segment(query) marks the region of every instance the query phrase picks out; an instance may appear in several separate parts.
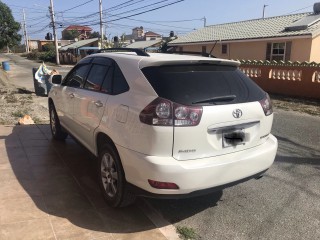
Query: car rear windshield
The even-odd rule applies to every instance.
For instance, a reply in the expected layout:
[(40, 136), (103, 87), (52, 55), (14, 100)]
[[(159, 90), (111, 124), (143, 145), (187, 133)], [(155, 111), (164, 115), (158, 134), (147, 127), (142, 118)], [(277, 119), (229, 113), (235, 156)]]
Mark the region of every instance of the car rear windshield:
[(145, 67), (141, 70), (145, 76), (155, 90), (159, 97), (165, 98), (174, 102), (186, 105), (191, 105), (195, 104), (200, 105), (208, 105), (215, 104), (219, 105), (224, 104), (230, 104), (250, 102), (262, 100), (265, 96), (265, 92), (259, 87), (236, 67), (232, 66), (228, 66), (207, 64), (199, 64), (197, 65), (173, 65)]

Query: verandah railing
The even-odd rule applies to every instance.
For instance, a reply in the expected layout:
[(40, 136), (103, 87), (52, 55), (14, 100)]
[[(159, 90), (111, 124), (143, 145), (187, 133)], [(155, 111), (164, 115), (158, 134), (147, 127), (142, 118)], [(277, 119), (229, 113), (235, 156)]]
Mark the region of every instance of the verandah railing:
[(242, 60), (240, 68), (244, 73), (252, 79), (262, 88), (267, 92), (272, 93), (286, 95), (320, 99), (320, 64), (313, 62), (310, 63), (306, 62), (285, 62), (253, 61), (246, 61)]

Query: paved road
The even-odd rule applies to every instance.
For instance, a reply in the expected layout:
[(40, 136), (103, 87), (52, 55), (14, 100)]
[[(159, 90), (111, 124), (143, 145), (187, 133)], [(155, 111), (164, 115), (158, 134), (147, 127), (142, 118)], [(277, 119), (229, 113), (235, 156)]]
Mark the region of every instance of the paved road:
[[(39, 63), (23, 58), (18, 55), (10, 54), (0, 54), (0, 60), (3, 61), (9, 61), (10, 66), (11, 70), (8, 72), (10, 80), (11, 80), (13, 84), (19, 87), (25, 87), (26, 89), (34, 91), (33, 79), (32, 72), (32, 68), (37, 68), (39, 67), (41, 63)], [(55, 69), (59, 71), (60, 74), (64, 75), (70, 70), (72, 66), (64, 66), (60, 65), (62, 66), (47, 66), (49, 70)]]
[[(34, 61), (29, 60), (18, 55), (10, 54), (0, 54), (0, 62), (5, 61), (9, 61), (10, 71), (8, 71), (9, 81), (17, 87), (24, 88), (30, 91), (34, 92), (34, 83), (33, 79), (32, 68), (38, 68), (41, 64)], [(54, 69), (58, 70), (60, 74), (65, 75), (68, 73), (73, 66), (69, 65), (54, 66), (47, 66), (50, 71)], [(34, 98), (34, 101), (46, 108), (48, 107), (47, 101), (47, 97), (40, 97), (38, 98)]]
[(320, 239), (320, 118), (308, 116), (292, 112), (278, 111), (275, 115), (273, 133), (279, 139), (279, 148), (275, 162), (263, 178), (259, 180), (251, 180), (247, 182), (208, 196), (186, 200), (148, 200), (167, 220), (177, 226), (185, 226), (195, 229), (201, 239), (291, 239), (311, 239), (309, 240)]

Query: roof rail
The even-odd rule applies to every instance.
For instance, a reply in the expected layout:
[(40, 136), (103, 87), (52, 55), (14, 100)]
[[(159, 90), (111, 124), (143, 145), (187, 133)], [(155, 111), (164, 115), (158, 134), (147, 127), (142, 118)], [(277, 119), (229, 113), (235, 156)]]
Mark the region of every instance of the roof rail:
[(186, 51), (169, 51), (164, 53), (173, 54), (177, 54), (184, 55), (182, 54), (198, 55), (205, 57), (213, 58), (217, 58), (216, 57), (208, 53), (204, 52), (200, 52)]
[(114, 52), (134, 52), (139, 56), (151, 56), (144, 51), (140, 49), (132, 48), (104, 48), (106, 49), (101, 49), (97, 52), (99, 53)]

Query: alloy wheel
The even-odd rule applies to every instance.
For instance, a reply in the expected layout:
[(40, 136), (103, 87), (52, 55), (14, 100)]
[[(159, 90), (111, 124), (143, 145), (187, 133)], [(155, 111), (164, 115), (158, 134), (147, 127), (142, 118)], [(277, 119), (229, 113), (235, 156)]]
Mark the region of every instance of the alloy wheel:
[(102, 158), (101, 165), (101, 178), (104, 189), (106, 193), (109, 197), (114, 197), (116, 194), (118, 190), (118, 185), (117, 187), (118, 181), (118, 174), (115, 162), (113, 158), (109, 153), (105, 153)]
[(53, 109), (51, 109), (50, 115), (51, 115), (50, 119), (52, 134), (55, 135), (56, 133), (56, 124), (55, 113)]

